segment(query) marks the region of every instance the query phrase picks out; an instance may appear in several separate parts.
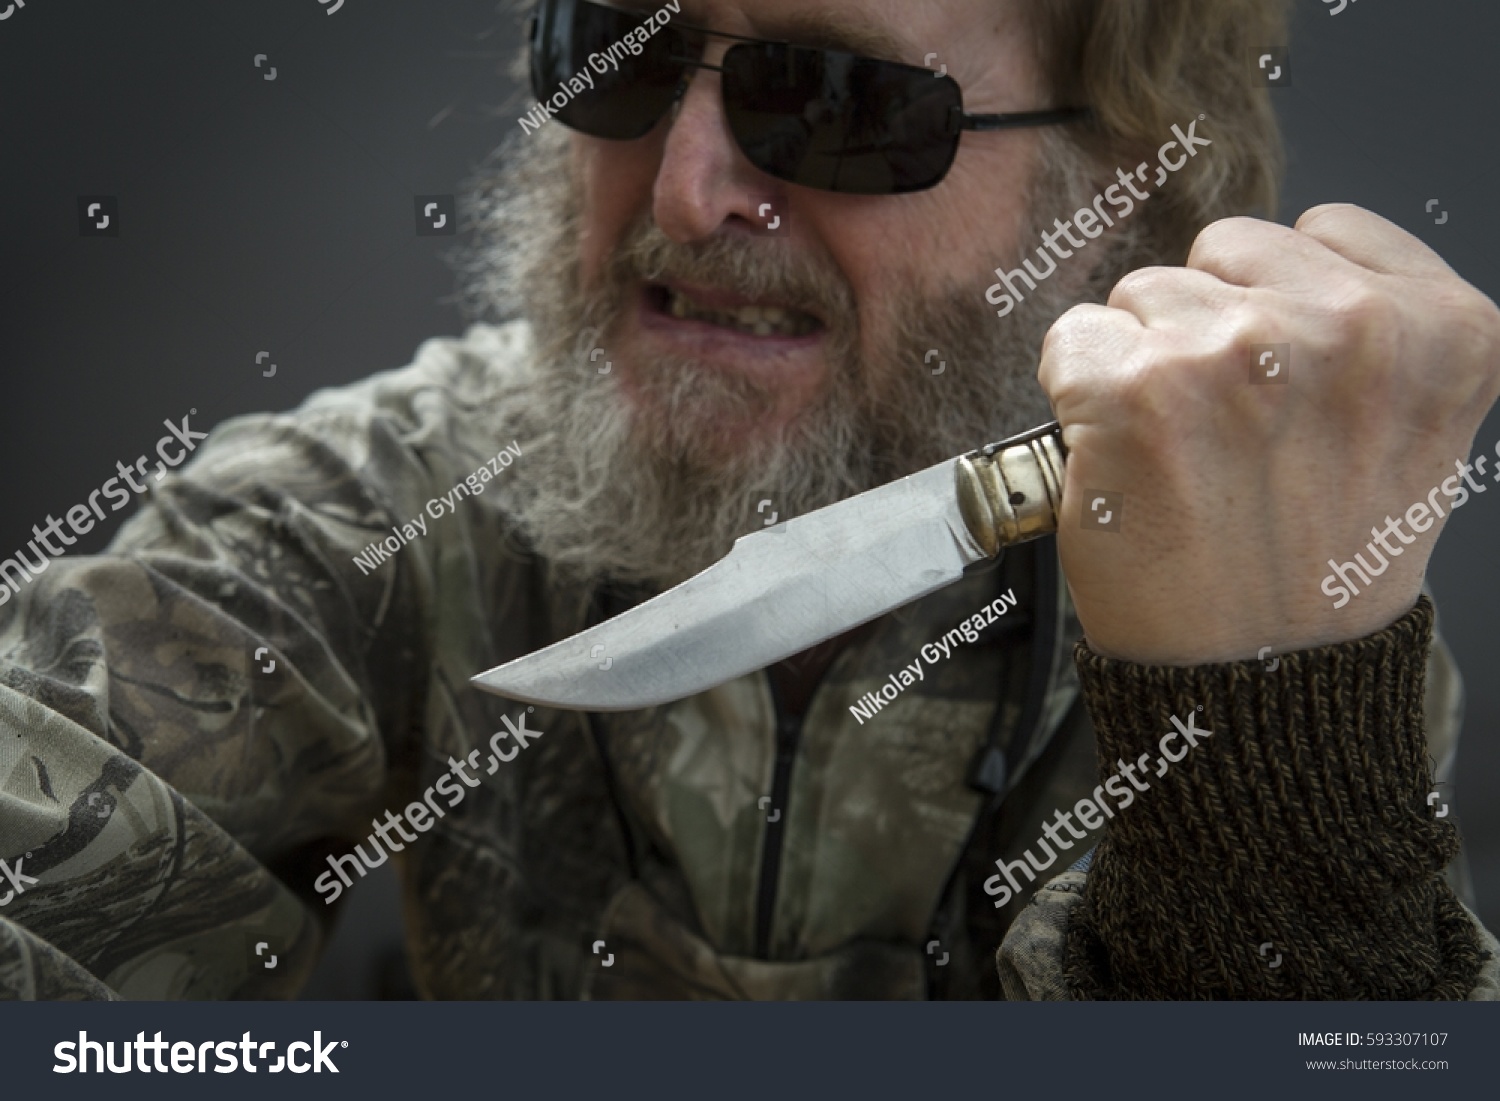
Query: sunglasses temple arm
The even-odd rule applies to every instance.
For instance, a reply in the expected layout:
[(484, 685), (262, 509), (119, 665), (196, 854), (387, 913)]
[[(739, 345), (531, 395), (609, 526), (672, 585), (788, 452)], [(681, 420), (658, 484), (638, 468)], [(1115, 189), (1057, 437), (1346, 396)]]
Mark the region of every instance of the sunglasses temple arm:
[(1092, 109), (1084, 107), (1075, 107), (1048, 110), (1003, 114), (978, 114), (960, 113), (959, 130), (993, 131), (1013, 128), (1043, 126), (1085, 120), (1093, 117)]

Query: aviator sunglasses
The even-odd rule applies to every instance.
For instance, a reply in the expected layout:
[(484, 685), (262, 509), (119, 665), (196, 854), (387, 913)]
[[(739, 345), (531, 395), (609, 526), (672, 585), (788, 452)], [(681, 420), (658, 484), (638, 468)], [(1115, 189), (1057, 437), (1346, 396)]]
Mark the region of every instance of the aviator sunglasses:
[[(963, 109), (961, 88), (952, 77), (924, 68), (839, 51), (743, 37), (671, 21), (659, 28), (638, 14), (582, 0), (541, 0), (531, 25), (531, 85), (539, 101), (545, 103), (590, 65), (591, 55), (613, 55), (590, 69), (594, 87), (579, 91), (554, 113), (569, 128), (600, 139), (629, 140), (647, 135), (686, 90), (695, 70), (707, 69), (721, 73), (723, 109), (735, 141), (751, 164), (772, 177), (805, 187), (847, 194), (888, 195), (920, 191), (937, 185), (951, 168), (964, 130), (985, 131), (1058, 124), (1088, 117), (1090, 109), (1075, 107), (1004, 114), (969, 114)], [(717, 67), (701, 60), (706, 36), (734, 39)], [(638, 55), (618, 47), (631, 34), (642, 50)]]

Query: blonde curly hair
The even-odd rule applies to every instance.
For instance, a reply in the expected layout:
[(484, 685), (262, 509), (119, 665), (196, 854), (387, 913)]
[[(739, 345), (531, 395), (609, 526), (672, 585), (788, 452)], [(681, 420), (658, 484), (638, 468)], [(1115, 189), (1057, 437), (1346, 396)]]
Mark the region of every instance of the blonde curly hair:
[(1198, 231), (1219, 218), (1247, 214), (1274, 217), (1285, 156), (1270, 94), (1250, 81), (1252, 50), (1288, 42), (1288, 0), (1024, 0), (1023, 6), (1056, 103), (1089, 104), (1095, 111), (1094, 125), (1062, 127), (1052, 141), (1069, 143), (1102, 172), (1154, 158), (1157, 147), (1171, 139), (1172, 124), (1184, 126), (1204, 114), (1203, 130), (1213, 141), (1212, 155), (1197, 158), (1140, 211), (1129, 258), (1120, 257), (1124, 269), (1150, 264), (1182, 264)]

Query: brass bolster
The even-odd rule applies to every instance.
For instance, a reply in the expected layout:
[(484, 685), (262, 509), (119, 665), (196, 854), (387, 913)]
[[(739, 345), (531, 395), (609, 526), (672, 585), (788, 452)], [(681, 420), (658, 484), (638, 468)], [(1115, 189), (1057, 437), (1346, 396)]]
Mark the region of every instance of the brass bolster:
[(1053, 533), (1058, 527), (1066, 452), (1062, 443), (1060, 426), (1054, 422), (1010, 439), (996, 443), (961, 457), (956, 465), (956, 488), (962, 516), (971, 534), (989, 557), (995, 557), (1004, 547)]

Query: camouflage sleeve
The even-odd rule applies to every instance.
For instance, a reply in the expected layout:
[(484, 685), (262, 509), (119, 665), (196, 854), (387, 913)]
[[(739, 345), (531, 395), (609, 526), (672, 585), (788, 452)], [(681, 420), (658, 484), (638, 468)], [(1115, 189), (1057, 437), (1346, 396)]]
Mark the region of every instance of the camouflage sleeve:
[(475, 569), (462, 524), (409, 543), (396, 559), (367, 570), (353, 558), (473, 468), (482, 441), (470, 438), (492, 393), (494, 356), (517, 351), (514, 331), (471, 332), (464, 340), (428, 341), (412, 366), (311, 397), (295, 414), (239, 417), (214, 429), (187, 464), (149, 484), (142, 504), (101, 556), (46, 559), (0, 606), (0, 909), (0, 998), (208, 998), (292, 996), (307, 979), (322, 940), (322, 901), (310, 896), (308, 870), (334, 845), (366, 836), (370, 818), (406, 769), (423, 710), (436, 571)]
[[(1070, 941), (1076, 958), (1079, 927), (1089, 922), (1087, 895), (1096, 866), (1070, 869), (1039, 890), (1012, 923), (996, 956), (1003, 997), (1019, 1000), (1059, 1000), (1080, 996), (1069, 981), (1080, 972), (1077, 959), (1070, 957)], [(1461, 678), (1448, 646), (1434, 630), (1426, 661), (1422, 714), (1425, 725), (1427, 757), (1441, 793), (1450, 781), (1463, 713)], [(1500, 944), (1473, 913), (1466, 868), (1461, 856), (1447, 865), (1446, 880), (1455, 896), (1451, 907), (1477, 943), (1478, 972), (1461, 994), (1471, 1000), (1500, 1000)], [(1283, 686), (1290, 688), (1298, 682), (1285, 679), (1292, 671), (1282, 668)], [(1114, 772), (1114, 763), (1101, 764), (1102, 772)], [(1169, 860), (1180, 857), (1180, 851), (1162, 855)], [(1277, 996), (1273, 989), (1252, 996)]]

